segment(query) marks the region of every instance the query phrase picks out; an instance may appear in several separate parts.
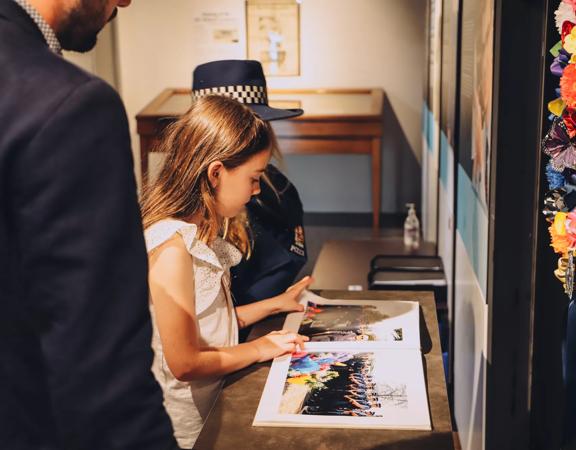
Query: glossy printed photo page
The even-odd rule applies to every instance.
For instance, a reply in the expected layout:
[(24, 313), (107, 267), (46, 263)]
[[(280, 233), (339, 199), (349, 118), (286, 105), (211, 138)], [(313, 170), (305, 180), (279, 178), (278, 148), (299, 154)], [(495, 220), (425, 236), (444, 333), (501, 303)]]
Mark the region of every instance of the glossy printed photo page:
[(420, 346), (419, 317), (419, 302), (401, 301), (346, 300), (325, 299), (306, 291), (300, 300), (305, 307), (305, 311), (287, 315), (284, 328), (310, 337), (305, 350), (274, 359), (253, 424), (255, 426), (331, 427), (431, 430), (430, 417)]

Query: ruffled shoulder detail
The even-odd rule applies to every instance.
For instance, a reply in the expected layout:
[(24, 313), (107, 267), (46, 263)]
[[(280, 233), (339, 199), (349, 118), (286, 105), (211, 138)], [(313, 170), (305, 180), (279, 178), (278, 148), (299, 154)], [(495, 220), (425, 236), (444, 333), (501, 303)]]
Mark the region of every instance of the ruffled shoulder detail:
[(189, 253), (194, 257), (194, 274), (196, 299), (195, 306), (196, 314), (199, 316), (208, 309), (215, 302), (223, 287), (229, 289), (229, 280), (228, 271), (230, 267), (239, 263), (241, 259), (241, 252), (231, 244), (221, 238), (217, 238), (211, 247), (197, 239), (198, 226), (180, 220), (172, 219), (164, 219), (146, 229), (145, 236), (147, 251), (150, 252), (168, 240), (176, 233), (180, 234)]
[(147, 252), (150, 252), (171, 238), (176, 233), (180, 234), (184, 242), (189, 253), (196, 258), (201, 260), (221, 270), (224, 269), (217, 254), (206, 244), (196, 238), (198, 229), (197, 225), (183, 221), (174, 219), (166, 219), (158, 222), (146, 229), (145, 236)]
[[(182, 221), (167, 219), (155, 223), (149, 227), (144, 232), (147, 252), (150, 252), (158, 247), (169, 239), (183, 226), (188, 224)], [(192, 226), (196, 225), (189, 225)]]

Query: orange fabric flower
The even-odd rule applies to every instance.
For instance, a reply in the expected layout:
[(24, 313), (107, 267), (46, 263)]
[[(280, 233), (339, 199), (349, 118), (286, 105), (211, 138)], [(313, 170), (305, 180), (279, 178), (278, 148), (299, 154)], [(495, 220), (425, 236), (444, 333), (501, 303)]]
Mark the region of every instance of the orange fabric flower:
[(567, 214), (566, 218), (565, 225), (566, 234), (569, 240), (569, 248), (576, 248), (576, 210)]
[(570, 247), (571, 242), (569, 237), (566, 231), (566, 222), (567, 214), (563, 212), (558, 212), (555, 216), (554, 221), (549, 228), (549, 230), (551, 237), (551, 245), (556, 253), (566, 253)]
[(564, 70), (563, 74), (561, 78), (560, 83), (561, 96), (564, 101), (566, 105), (573, 108), (576, 107), (576, 64), (569, 64)]

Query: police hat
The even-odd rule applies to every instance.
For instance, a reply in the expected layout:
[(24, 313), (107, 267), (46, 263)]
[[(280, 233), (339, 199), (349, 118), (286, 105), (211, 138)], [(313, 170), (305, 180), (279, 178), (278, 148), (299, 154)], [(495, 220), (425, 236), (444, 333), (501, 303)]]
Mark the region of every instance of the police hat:
[(254, 111), (258, 116), (267, 121), (291, 118), (303, 114), (303, 109), (282, 109), (270, 107), (268, 103), (266, 80), (260, 62), (252, 60), (221, 60), (207, 63), (197, 66), (193, 73), (192, 94), (194, 99), (210, 95), (222, 95), (234, 98)]

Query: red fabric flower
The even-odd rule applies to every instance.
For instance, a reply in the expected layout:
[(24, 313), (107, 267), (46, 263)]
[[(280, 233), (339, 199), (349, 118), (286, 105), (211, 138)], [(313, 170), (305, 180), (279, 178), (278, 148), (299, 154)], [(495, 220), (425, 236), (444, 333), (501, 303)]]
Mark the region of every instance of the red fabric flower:
[(572, 138), (576, 137), (576, 109), (572, 108), (566, 107), (562, 114), (562, 119), (565, 125), (569, 135), (571, 139)]
[(561, 34), (562, 43), (564, 44), (565, 40), (565, 37), (570, 34), (575, 24), (569, 21), (565, 21), (562, 25), (562, 29)]
[(576, 64), (569, 64), (564, 70), (563, 74), (561, 78), (560, 83), (561, 96), (567, 106), (572, 108), (576, 108)]

